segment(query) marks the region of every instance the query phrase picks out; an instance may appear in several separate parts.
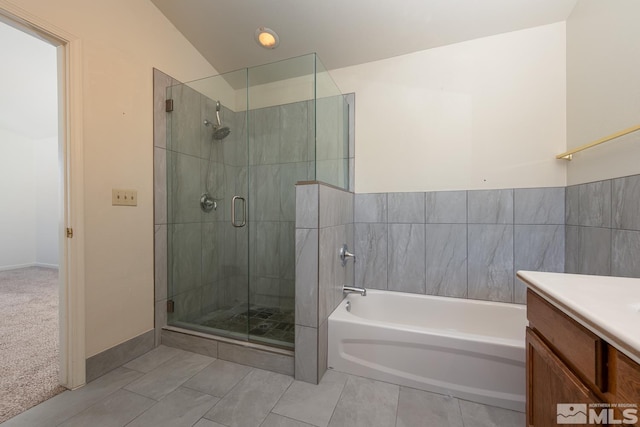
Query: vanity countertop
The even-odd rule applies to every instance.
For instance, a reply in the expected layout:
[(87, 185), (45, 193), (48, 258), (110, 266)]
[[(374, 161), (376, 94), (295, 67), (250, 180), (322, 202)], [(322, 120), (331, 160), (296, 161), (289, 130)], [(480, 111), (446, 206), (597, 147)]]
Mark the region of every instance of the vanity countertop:
[(640, 364), (640, 279), (632, 278), (542, 272), (518, 271), (517, 276), (526, 283), (528, 287), (569, 316), (636, 362)]

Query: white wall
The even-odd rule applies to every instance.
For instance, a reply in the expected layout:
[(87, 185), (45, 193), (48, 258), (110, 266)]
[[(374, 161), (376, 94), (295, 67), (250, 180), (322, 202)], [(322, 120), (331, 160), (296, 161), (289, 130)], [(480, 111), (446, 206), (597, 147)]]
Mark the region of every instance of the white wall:
[(566, 184), (566, 165), (554, 159), (566, 146), (565, 22), (548, 25), (479, 39), (351, 67), (330, 71), (343, 93), (356, 92), (355, 189), (357, 193), (561, 186)]
[(34, 196), (36, 185), (34, 169), (34, 143), (28, 138), (7, 130), (0, 129), (0, 270), (33, 265), (36, 257), (36, 229), (35, 224), (36, 200)]
[[(114, 0), (101, 2), (78, 0), (9, 0), (19, 7), (80, 38), (83, 49), (84, 211), (85, 215), (86, 357), (91, 356), (152, 329), (154, 325), (153, 264), (153, 125), (152, 67), (158, 68), (183, 82), (218, 74), (148, 0)], [(111, 188), (129, 188), (138, 190), (138, 207), (111, 207)]]
[[(574, 148), (627, 128), (640, 124), (640, 26), (637, 21), (640, 14), (640, 2), (633, 0), (604, 1), (600, 0), (580, 0), (567, 21), (567, 122), (568, 148)], [(575, 155), (573, 160), (569, 162), (568, 184), (576, 184), (640, 173), (640, 131), (628, 136)]]
[(59, 233), (61, 229), (60, 218), (60, 210), (61, 204), (59, 191), (60, 185), (58, 150), (58, 141), (56, 137), (33, 140), (34, 154), (34, 164), (35, 190), (32, 196), (36, 199), (35, 210), (36, 247), (35, 254), (35, 263), (42, 266), (58, 267), (59, 261), (58, 255), (59, 249)]

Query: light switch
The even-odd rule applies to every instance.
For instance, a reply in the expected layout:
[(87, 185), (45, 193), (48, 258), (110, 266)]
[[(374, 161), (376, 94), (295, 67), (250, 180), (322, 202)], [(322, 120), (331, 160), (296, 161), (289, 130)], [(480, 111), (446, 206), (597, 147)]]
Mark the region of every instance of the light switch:
[(123, 189), (112, 189), (112, 206), (137, 206), (137, 191), (128, 189), (127, 190)]

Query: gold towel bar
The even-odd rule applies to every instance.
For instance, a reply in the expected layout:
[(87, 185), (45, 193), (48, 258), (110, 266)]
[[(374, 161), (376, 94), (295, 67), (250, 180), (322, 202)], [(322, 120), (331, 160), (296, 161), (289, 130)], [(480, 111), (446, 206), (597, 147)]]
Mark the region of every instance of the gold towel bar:
[(596, 146), (614, 139), (628, 134), (636, 131), (640, 130), (640, 124), (623, 130), (590, 143), (581, 146), (560, 154), (556, 156), (556, 159), (572, 160), (572, 155), (576, 153)]

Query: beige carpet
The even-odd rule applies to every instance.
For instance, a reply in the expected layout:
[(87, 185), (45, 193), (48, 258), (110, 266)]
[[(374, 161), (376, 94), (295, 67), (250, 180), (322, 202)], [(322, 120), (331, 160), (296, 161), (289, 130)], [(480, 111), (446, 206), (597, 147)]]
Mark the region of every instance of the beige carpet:
[(65, 389), (58, 385), (58, 372), (59, 368), (58, 355), (58, 271), (53, 269), (31, 267), (17, 270), (0, 271), (0, 423), (61, 392)]

